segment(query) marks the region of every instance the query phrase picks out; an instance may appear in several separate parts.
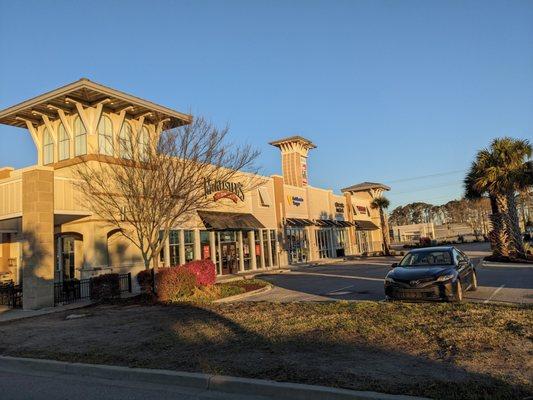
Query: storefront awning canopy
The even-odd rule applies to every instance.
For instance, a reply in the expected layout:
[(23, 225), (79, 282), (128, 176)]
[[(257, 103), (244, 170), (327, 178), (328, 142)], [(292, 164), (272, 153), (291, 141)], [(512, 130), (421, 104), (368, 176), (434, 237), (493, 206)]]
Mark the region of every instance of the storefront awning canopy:
[(308, 219), (290, 218), (286, 218), (285, 223), (286, 226), (301, 227), (310, 226), (315, 224), (310, 220)]
[(348, 227), (353, 225), (350, 222), (338, 220), (332, 220), (318, 219), (320, 220), (315, 220), (315, 224), (316, 226), (325, 227)]
[(198, 214), (207, 229), (226, 230), (260, 229), (265, 228), (252, 214), (246, 213), (213, 212), (211, 211), (198, 211)]
[(372, 222), (371, 221), (363, 220), (355, 220), (354, 222), (358, 230), (375, 230), (380, 228)]

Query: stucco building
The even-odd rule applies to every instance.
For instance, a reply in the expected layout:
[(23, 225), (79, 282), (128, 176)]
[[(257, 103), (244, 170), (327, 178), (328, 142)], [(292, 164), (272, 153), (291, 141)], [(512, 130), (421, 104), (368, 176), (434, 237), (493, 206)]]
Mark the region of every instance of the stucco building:
[[(83, 200), (76, 186), (75, 167), (81, 162), (95, 161), (103, 157), (124, 158), (120, 142), (128, 138), (132, 131), (140, 133), (140, 140), (146, 143), (155, 138), (164, 130), (191, 123), (190, 116), (87, 80), (81, 80), (0, 111), (0, 123), (26, 129), (33, 139), (37, 152), (37, 165), (16, 170), (9, 167), (0, 167), (0, 278), (23, 284), (23, 306), (30, 309), (54, 305), (53, 283), (75, 279), (82, 280), (108, 272), (130, 272), (134, 275), (144, 267), (139, 253), (110, 222), (93, 213)], [(172, 230), (159, 259), (162, 265), (174, 265), (197, 259), (212, 259), (219, 275), (280, 267), (288, 264), (381, 250), (381, 232), (378, 212), (370, 207), (371, 200), (390, 188), (376, 183), (364, 183), (342, 189), (342, 195), (308, 185), (307, 154), (317, 146), (305, 138), (295, 136), (271, 142), (281, 153), (282, 174), (261, 178), (261, 186), (233, 199), (220, 199), (215, 210), (204, 211)], [(206, 190), (206, 195), (212, 195), (217, 189), (216, 185)]]

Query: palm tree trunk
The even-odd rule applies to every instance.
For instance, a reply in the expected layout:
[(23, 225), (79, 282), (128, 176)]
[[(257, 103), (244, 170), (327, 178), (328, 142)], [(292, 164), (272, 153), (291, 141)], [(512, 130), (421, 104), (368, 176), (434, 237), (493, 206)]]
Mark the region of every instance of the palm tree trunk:
[(504, 257), (508, 258), (510, 254), (509, 249), (509, 237), (506, 220), (507, 204), (507, 200), (505, 196), (498, 195), (490, 198), (493, 212), (490, 217), (492, 229), (489, 235), (493, 252), (493, 256), (501, 258)]
[(384, 212), (383, 208), (380, 207), (379, 211), (380, 215), (381, 228), (382, 232), (383, 242), (383, 247), (384, 253), (387, 257), (388, 256), (390, 255), (389, 240), (388, 241), (389, 238), (386, 224)]
[(516, 205), (516, 199), (513, 193), (509, 193), (507, 197), (508, 208), (507, 217), (508, 228), (511, 244), (512, 251), (520, 258), (526, 258), (522, 235), (519, 224), (519, 220), (518, 211)]

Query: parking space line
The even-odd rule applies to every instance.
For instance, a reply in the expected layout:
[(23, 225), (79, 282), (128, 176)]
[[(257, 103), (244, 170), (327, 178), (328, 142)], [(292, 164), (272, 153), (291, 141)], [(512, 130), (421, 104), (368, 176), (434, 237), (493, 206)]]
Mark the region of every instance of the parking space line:
[(337, 278), (353, 279), (358, 280), (364, 280), (373, 281), (384, 282), (384, 279), (379, 278), (375, 278), (356, 276), (343, 275), (333, 274), (328, 274), (313, 272), (302, 272), (298, 271), (300, 272), (294, 272), (291, 274), (298, 275), (312, 275), (328, 277)]
[(485, 304), (489, 302), (495, 295), (505, 287), (505, 285), (501, 285), (500, 287), (495, 290), (494, 291), (489, 298), (487, 298), (484, 302)]

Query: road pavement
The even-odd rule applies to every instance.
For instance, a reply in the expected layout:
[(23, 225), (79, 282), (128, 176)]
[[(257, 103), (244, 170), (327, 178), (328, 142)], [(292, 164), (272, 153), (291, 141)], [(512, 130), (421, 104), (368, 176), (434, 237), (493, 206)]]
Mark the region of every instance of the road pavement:
[[(393, 262), (397, 262), (400, 258), (390, 257), (373, 257), (368, 259), (348, 261), (331, 264), (298, 268), (286, 273), (261, 277), (275, 285), (271, 291), (247, 298), (247, 301), (274, 301), (278, 302), (342, 300), (354, 301), (359, 300), (385, 300), (383, 286), (384, 278)], [(466, 292), (465, 297), (467, 301), (480, 302), (533, 303), (533, 265), (529, 264), (506, 266), (481, 263), (482, 258), (490, 253), (487, 244), (470, 244), (458, 246), (474, 261), (477, 268), (479, 290)]]
[(268, 400), (273, 398), (261, 396), (248, 396), (217, 392), (200, 389), (182, 387), (173, 385), (158, 384), (122, 379), (106, 379), (87, 376), (55, 373), (42, 371), (17, 369), (11, 370), (0, 365), (0, 399), (13, 400), (69, 400), (73, 399), (80, 400), (215, 400)]

